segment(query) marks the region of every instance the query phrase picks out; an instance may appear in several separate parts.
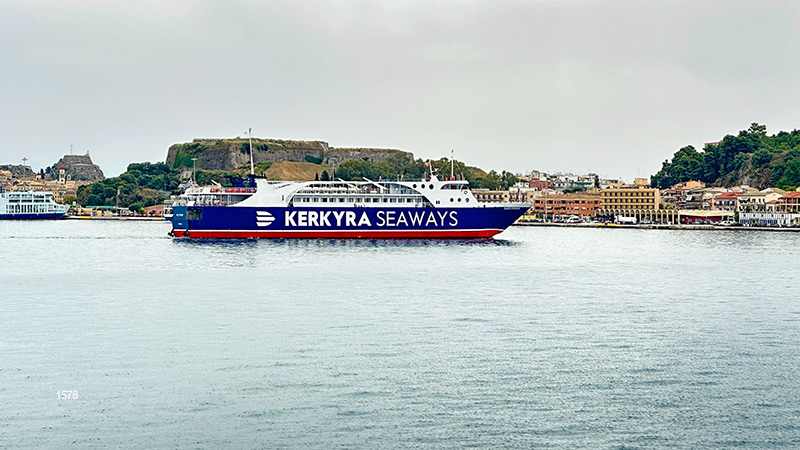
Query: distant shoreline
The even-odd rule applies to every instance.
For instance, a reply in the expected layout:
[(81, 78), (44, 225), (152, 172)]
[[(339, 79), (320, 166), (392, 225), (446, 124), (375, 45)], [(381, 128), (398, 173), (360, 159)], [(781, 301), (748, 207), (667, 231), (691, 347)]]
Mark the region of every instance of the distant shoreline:
[(112, 217), (104, 216), (65, 216), (64, 219), (67, 220), (93, 220), (116, 221), (130, 221), (153, 222), (164, 222), (167, 220), (163, 217), (151, 217), (129, 216), (110, 216)]
[(800, 228), (760, 227), (756, 227), (738, 226), (734, 227), (709, 225), (685, 225), (667, 224), (663, 225), (655, 224), (638, 225), (606, 224), (578, 224), (556, 223), (528, 222), (516, 222), (511, 226), (528, 226), (551, 227), (569, 227), (580, 228), (603, 229), (637, 229), (660, 230), (699, 230), (722, 231), (760, 231), (783, 232), (800, 232)]

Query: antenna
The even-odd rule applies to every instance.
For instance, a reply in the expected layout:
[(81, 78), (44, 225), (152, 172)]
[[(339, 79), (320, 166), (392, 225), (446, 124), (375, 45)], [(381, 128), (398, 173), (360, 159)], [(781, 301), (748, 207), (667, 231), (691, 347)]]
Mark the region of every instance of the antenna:
[(454, 152), (451, 148), (451, 175), (450, 180), (453, 181), (454, 179)]
[(70, 143), (70, 155), (74, 154), (73, 153), (73, 147), (74, 147), (72, 143)]
[(248, 132), (247, 130), (249, 140), (250, 152), (250, 160), (251, 170), (250, 174), (254, 176), (254, 170), (253, 153), (252, 142), (252, 138), (251, 134), (252, 128), (248, 128)]

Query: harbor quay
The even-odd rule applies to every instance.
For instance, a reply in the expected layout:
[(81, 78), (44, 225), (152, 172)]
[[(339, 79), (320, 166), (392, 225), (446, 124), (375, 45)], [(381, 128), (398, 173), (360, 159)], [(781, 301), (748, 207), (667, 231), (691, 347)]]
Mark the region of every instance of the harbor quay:
[(800, 233), (800, 227), (778, 227), (756, 226), (731, 226), (709, 225), (705, 224), (701, 225), (665, 224), (624, 224), (592, 222), (583, 223), (543, 222), (527, 221), (523, 219), (515, 223), (514, 226), (531, 227), (562, 227), (612, 229), (664, 230), (693, 230), (716, 231), (757, 231), (780, 232), (791, 232)]
[(746, 185), (735, 186), (730, 188), (710, 186), (698, 181), (681, 182), (665, 190), (652, 187), (646, 178), (636, 178), (631, 185), (618, 180), (601, 179), (594, 174), (578, 176), (571, 174), (559, 174), (551, 175), (536, 173), (505, 190), (476, 189), (472, 192), (480, 202), (523, 202), (533, 205), (515, 225), (622, 226), (649, 227), (655, 229), (745, 229), (762, 230), (766, 229), (789, 230), (800, 228), (800, 188), (794, 191), (786, 191), (773, 186), (759, 190)]

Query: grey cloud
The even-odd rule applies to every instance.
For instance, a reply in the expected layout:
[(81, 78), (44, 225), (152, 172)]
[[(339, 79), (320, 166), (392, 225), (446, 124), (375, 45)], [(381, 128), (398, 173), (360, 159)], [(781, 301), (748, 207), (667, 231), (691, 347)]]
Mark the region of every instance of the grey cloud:
[(609, 176), (631, 177), (656, 171), (660, 162), (683, 144), (701, 145), (760, 120), (772, 130), (794, 128), (798, 110), (796, 32), (789, 26), (799, 15), (791, 2), (718, 2), (578, 1), (525, 2), (459, 1), (366, 2), (362, 1), (246, 2), (153, 2), (112, 5), (106, 2), (4, 3), (0, 7), (1, 98), (6, 107), (0, 112), (1, 162), (14, 162), (27, 155), (39, 167), (54, 162), (73, 140), (79, 150), (89, 150), (108, 174), (120, 173), (128, 162), (163, 159), (169, 144), (203, 136), (235, 136), (250, 126), (261, 136), (327, 140), (334, 145), (401, 147), (423, 157), (440, 157), (455, 149), (458, 158), (490, 169), (594, 170)]

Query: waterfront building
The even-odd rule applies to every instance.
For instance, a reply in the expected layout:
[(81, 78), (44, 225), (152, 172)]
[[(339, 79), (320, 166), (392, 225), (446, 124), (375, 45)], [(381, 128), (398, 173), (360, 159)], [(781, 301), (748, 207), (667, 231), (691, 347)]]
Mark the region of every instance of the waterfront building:
[(646, 179), (637, 177), (633, 185), (627, 185), (617, 188), (612, 188), (601, 190), (602, 209), (626, 210), (657, 210), (661, 207), (660, 193), (658, 189), (650, 188)]
[(151, 206), (144, 208), (146, 216), (153, 217), (163, 217), (164, 213), (165, 205), (163, 204), (159, 204)]
[(668, 189), (660, 190), (662, 205), (667, 206), (671, 206), (677, 209), (682, 209), (686, 208), (687, 200), (690, 200), (694, 195), (695, 199), (698, 195), (698, 191), (702, 190), (705, 186), (705, 184), (699, 181), (685, 181), (687, 182), (677, 183)]
[(573, 194), (566, 194), (544, 195), (534, 198), (533, 203), (532, 211), (539, 214), (547, 214), (548, 217), (568, 217), (572, 215), (578, 216), (582, 218), (595, 216), (597, 210), (601, 205), (601, 200), (600, 195), (587, 193), (575, 193)]
[(717, 210), (732, 211), (737, 211), (737, 204), (738, 206), (737, 198), (743, 193), (739, 192), (732, 192), (723, 193), (717, 196), (713, 200), (713, 209)]
[(788, 213), (766, 212), (739, 212), (739, 221), (742, 225), (751, 226), (785, 227), (795, 225), (800, 225), (800, 213)]
[(669, 223), (673, 224), (678, 222), (677, 210), (673, 208), (662, 208), (659, 189), (650, 188), (647, 178), (636, 178), (633, 185), (626, 185), (616, 188), (605, 189), (601, 191), (601, 208), (597, 210), (597, 215), (608, 220), (617, 220), (621, 217), (635, 217), (638, 222)]
[(712, 224), (727, 220), (732, 221), (736, 215), (733, 211), (721, 210), (680, 210), (678, 213), (678, 223), (683, 224)]
[(679, 189), (673, 188), (668, 188), (660, 191), (662, 205), (671, 207), (677, 209), (682, 208), (685, 203), (685, 198), (683, 197), (684, 191)]
[(741, 213), (744, 212), (766, 212), (767, 208), (767, 203), (774, 200), (777, 200), (787, 193), (776, 188), (769, 188), (761, 191), (749, 192), (741, 194), (737, 199), (737, 211)]
[(800, 213), (800, 191), (796, 191), (794, 192), (790, 192), (783, 196), (777, 200), (776, 205), (775, 211), (782, 213)]
[(704, 187), (703, 187), (686, 190), (685, 201), (682, 209), (698, 210), (699, 209), (712, 209), (714, 199), (728, 190), (724, 188)]

